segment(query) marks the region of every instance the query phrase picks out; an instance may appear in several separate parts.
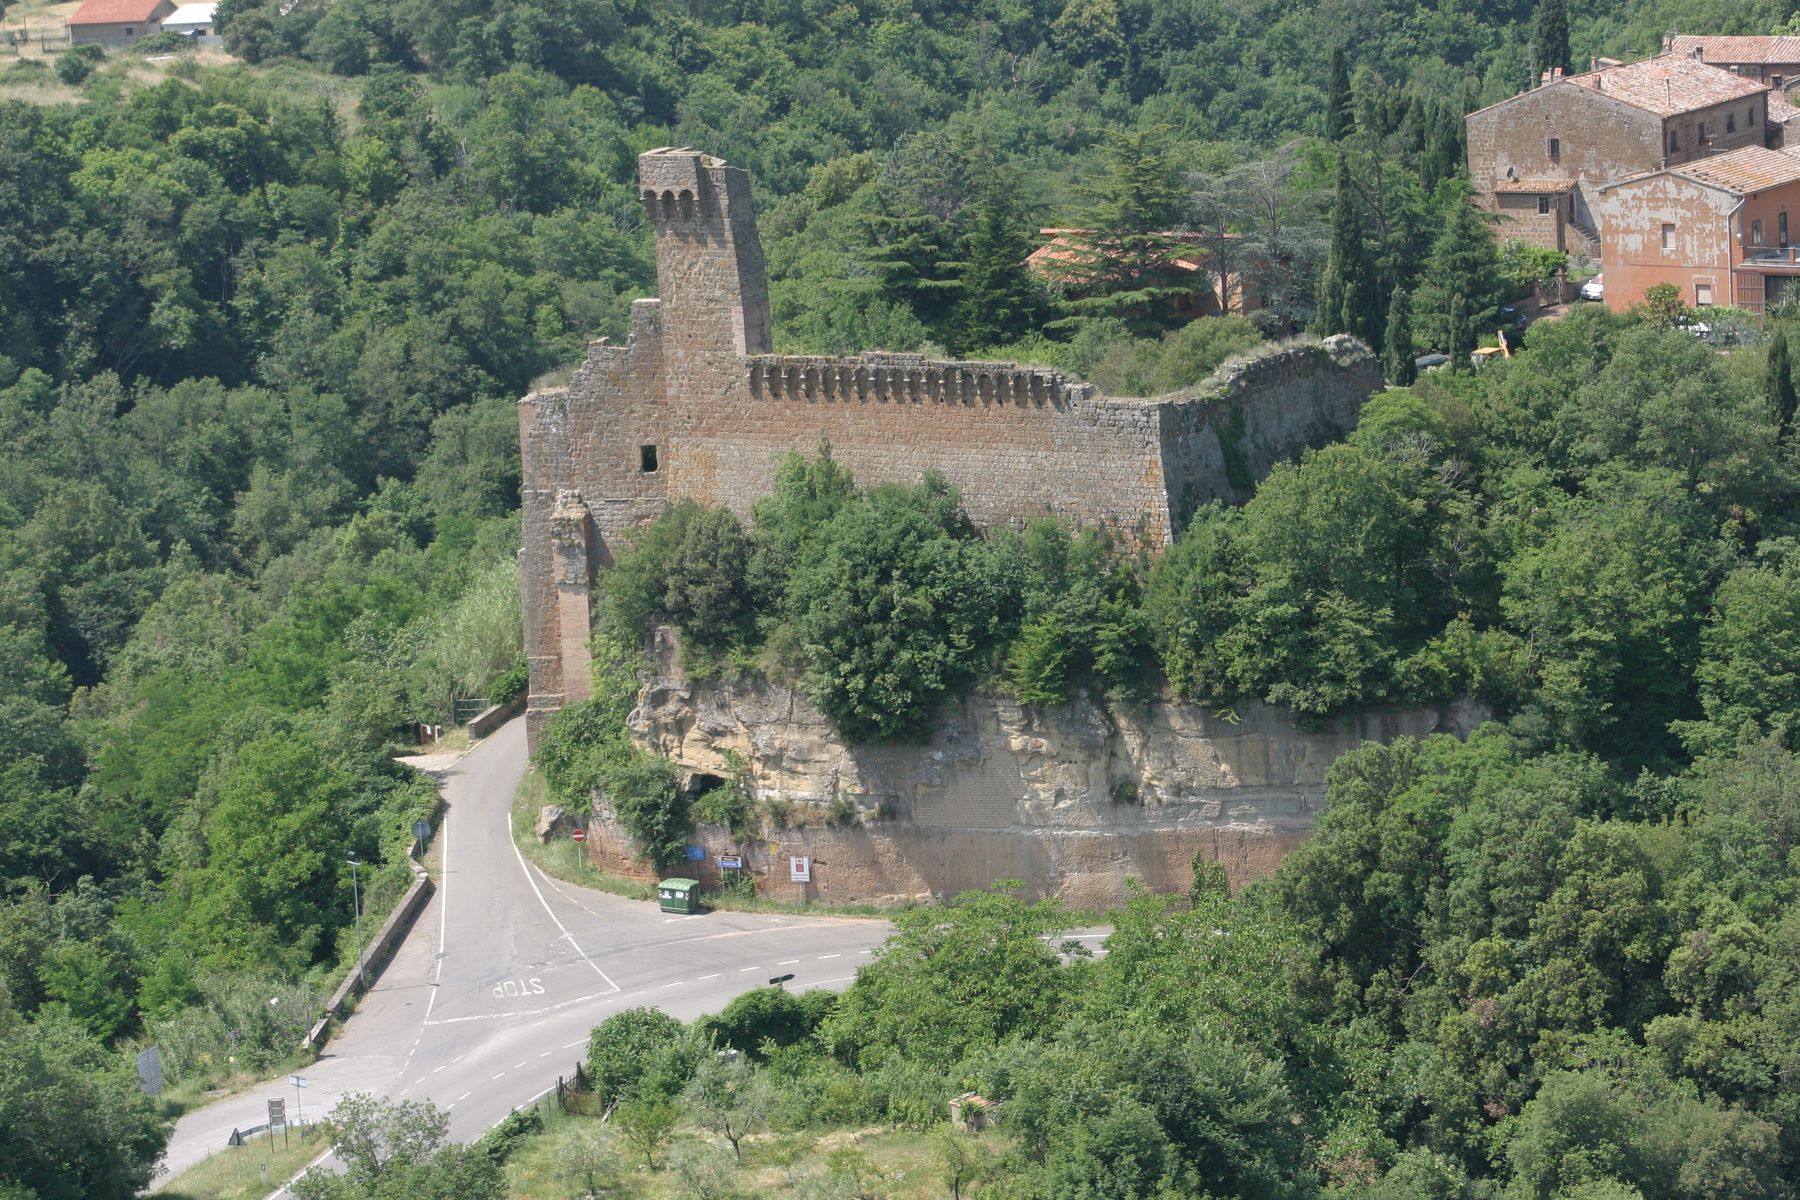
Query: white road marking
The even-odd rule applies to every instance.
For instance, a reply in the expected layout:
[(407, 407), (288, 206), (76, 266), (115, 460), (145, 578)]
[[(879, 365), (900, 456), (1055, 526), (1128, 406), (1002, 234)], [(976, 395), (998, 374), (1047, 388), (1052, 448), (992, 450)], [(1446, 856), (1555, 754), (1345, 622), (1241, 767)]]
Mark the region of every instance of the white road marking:
[(458, 1097), (456, 1102), (460, 1102), (465, 1099), (472, 1094), (472, 1091), (466, 1092), (463, 1095)]
[(616, 992), (622, 990), (586, 953), (550, 907), (515, 841), (514, 845), (515, 855), (521, 869), (544, 910), (571, 946), (587, 965)]
[(572, 1048), (586, 1044), (587, 1039), (581, 1039), (576, 1041), (569, 1043), (562, 1047), (564, 1049)]
[(792, 965), (796, 964), (801, 960), (795, 959), (791, 960), (782, 960), (775, 965)]
[(446, 952), (447, 938), (448, 886), (450, 863), (449, 815), (447, 811), (440, 827), (441, 849), (440, 881), (437, 898), (440, 908), (440, 926), (437, 955), (427, 1009), (424, 1016), (423, 1024), (429, 1024), (437, 995), (441, 988), (441, 974)]
[(720, 974), (716, 973), (699, 977), (699, 981), (705, 981), (720, 978)]
[(551, 1050), (546, 1050), (538, 1055), (539, 1059), (546, 1057), (555, 1052)]
[(528, 1064), (526, 1061), (522, 1061), (515, 1065), (513, 1069), (519, 1069), (524, 1067)]
[(684, 981), (676, 981), (663, 985), (664, 989), (679, 987), (683, 986)]
[(738, 973), (745, 973), (755, 971), (759, 968), (753, 966), (740, 968)]
[(448, 1064), (442, 1064), (433, 1070), (430, 1074), (435, 1074), (445, 1069)]
[(507, 1073), (504, 1070), (491, 1077), (491, 1080), (497, 1080), (503, 1077)]
[(835, 953), (831, 954), (821, 955), (817, 958), (822, 961), (830, 959), (834, 959), (842, 957), (842, 953)]
[(868, 955), (872, 954), (872, 949), (863, 949), (858, 951), (859, 955)]

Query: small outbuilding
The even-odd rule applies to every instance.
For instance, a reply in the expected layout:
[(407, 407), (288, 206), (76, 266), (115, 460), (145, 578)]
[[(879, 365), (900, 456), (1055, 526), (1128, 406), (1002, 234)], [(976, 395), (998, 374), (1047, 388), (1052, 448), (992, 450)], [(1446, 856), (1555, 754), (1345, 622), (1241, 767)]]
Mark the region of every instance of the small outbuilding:
[(169, 0), (86, 0), (68, 20), (71, 42), (78, 44), (123, 45), (160, 32), (164, 21), (176, 11), (176, 5)]
[(195, 37), (211, 36), (214, 32), (214, 26), (217, 2), (202, 3), (186, 3), (179, 6), (161, 25), (162, 30)]

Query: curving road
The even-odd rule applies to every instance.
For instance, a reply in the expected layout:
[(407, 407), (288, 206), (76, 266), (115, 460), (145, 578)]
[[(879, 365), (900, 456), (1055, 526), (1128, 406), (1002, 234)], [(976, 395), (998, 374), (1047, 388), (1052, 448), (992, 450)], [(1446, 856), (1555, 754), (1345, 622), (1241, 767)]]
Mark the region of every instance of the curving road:
[[(344, 1094), (359, 1091), (432, 1102), (450, 1113), (452, 1138), (465, 1142), (572, 1073), (592, 1025), (625, 1008), (650, 1005), (685, 1019), (718, 1010), (736, 994), (791, 971), (794, 989), (844, 985), (890, 929), (884, 921), (723, 913), (686, 917), (663, 915), (657, 907), (553, 881), (528, 862), (511, 841), (510, 804), (527, 763), (523, 720), (516, 720), (478, 745), (442, 776), (448, 811), (436, 843), (438, 889), (388, 968), (314, 1065), (303, 1071), (310, 1086), (300, 1095), (307, 1119), (323, 1114)], [(170, 1176), (223, 1149), (232, 1130), (263, 1124), (268, 1098), (283, 1097), (294, 1120), (295, 1090), (280, 1079), (187, 1114), (177, 1123), (164, 1161)]]

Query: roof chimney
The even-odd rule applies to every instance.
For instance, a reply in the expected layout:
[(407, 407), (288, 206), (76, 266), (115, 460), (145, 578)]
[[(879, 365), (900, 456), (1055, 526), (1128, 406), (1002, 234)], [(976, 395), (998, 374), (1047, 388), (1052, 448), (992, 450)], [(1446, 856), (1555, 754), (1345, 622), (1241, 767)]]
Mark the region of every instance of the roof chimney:
[(1704, 61), (1704, 47), (1700, 46), (1696, 46), (1691, 53), (1691, 57), (1697, 61)]

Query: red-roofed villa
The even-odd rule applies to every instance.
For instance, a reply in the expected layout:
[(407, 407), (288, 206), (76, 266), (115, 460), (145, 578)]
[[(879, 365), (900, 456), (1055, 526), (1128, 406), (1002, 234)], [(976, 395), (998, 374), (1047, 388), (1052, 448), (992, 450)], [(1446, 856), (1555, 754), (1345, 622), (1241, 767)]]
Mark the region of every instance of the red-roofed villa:
[(175, 12), (176, 5), (169, 0), (87, 0), (69, 19), (71, 42), (78, 44), (122, 45), (159, 32), (163, 21)]

